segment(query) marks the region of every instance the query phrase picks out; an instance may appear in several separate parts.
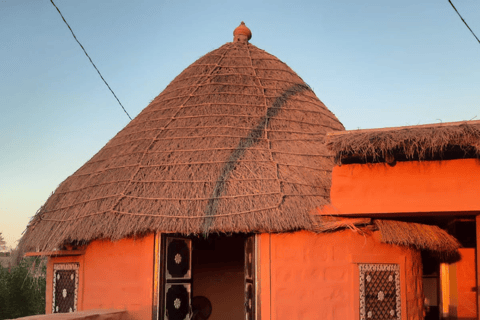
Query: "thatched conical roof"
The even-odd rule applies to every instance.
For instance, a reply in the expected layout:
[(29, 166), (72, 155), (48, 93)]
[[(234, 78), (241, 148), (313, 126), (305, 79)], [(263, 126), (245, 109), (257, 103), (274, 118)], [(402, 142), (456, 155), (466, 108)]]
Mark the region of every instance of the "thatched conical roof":
[(20, 244), (26, 249), (50, 250), (69, 242), (108, 238), (114, 240), (129, 236), (154, 231), (193, 234), (219, 232), (277, 232), (311, 228), (315, 222), (309, 211), (328, 203), (333, 158), (324, 145), (324, 135), (328, 132), (344, 129), (342, 125), (298, 75), (279, 59), (247, 42), (246, 37), (240, 37), (233, 42), (228, 43), (198, 59), (178, 76), (134, 119), (85, 164), (63, 182), (31, 221)]

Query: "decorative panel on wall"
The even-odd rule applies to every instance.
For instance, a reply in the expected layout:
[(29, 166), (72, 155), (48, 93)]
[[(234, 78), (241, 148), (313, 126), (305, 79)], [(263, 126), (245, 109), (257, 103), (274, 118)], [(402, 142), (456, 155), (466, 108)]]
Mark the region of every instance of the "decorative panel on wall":
[(165, 280), (163, 309), (164, 309), (164, 320), (186, 320), (190, 319), (191, 313), (191, 288), (192, 274), (191, 270), (192, 260), (192, 241), (188, 238), (164, 236), (165, 246), (165, 254), (164, 258), (165, 268)]
[(75, 312), (77, 308), (78, 285), (79, 281), (78, 277), (79, 265), (78, 263), (64, 263), (60, 264), (54, 264), (53, 281), (53, 286), (52, 313), (62, 313)]
[(182, 320), (189, 319), (191, 308), (191, 303), (190, 299), (191, 293), (191, 288), (190, 284), (184, 283), (172, 284), (168, 283), (166, 286), (166, 295), (165, 304), (166, 314), (166, 318), (170, 320)]
[(360, 284), (360, 319), (363, 320), (373, 319), (378, 320), (401, 320), (401, 301), (400, 278), (400, 266), (397, 264), (359, 264)]
[(175, 238), (167, 237), (166, 270), (166, 279), (171, 280), (189, 280), (191, 277), (191, 239)]

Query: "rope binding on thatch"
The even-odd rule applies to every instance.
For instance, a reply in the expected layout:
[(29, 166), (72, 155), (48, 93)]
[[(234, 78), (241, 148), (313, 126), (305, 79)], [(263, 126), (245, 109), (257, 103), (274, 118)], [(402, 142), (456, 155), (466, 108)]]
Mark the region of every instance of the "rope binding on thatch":
[(333, 158), (323, 142), (327, 132), (344, 130), (343, 126), (296, 73), (280, 60), (249, 43), (245, 29), (237, 35), (241, 41), (228, 43), (200, 58), (181, 73), (148, 106), (86, 163), (62, 183), (30, 222), (20, 244), (27, 250), (51, 251), (67, 243), (82, 243), (101, 238), (114, 240), (155, 231), (188, 234), (245, 232), (281, 232), (314, 228), (315, 223), (310, 210), (328, 204)]

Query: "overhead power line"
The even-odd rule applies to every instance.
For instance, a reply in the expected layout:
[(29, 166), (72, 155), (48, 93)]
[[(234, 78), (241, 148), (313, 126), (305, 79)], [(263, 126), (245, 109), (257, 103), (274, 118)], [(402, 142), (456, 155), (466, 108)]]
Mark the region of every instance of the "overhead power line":
[(101, 78), (109, 89), (120, 105), (131, 121), (132, 119), (120, 101), (106, 81), (103, 77), (98, 69), (95, 65), (90, 57), (82, 45), (76, 37), (73, 31), (63, 16), (59, 9), (52, 0), (50, 0), (52, 4), (56, 9), (71, 32), (73, 36), (76, 41), (80, 46)]
[(452, 0), (448, 0), (451, 5), (461, 19), (473, 35), (480, 44), (480, 40), (479, 39), (468, 25), (466, 22), (455, 7), (451, 1)]

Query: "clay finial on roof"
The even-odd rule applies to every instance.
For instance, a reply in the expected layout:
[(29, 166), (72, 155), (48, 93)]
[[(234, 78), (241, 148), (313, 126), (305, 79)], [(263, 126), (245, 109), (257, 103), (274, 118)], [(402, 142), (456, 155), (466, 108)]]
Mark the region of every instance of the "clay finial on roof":
[(244, 22), (242, 21), (240, 25), (234, 30), (233, 35), (234, 33), (234, 37), (233, 41), (236, 42), (248, 42), (248, 40), (250, 40), (252, 36), (252, 34), (249, 28), (247, 27), (246, 26)]

